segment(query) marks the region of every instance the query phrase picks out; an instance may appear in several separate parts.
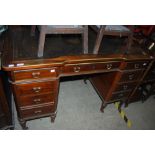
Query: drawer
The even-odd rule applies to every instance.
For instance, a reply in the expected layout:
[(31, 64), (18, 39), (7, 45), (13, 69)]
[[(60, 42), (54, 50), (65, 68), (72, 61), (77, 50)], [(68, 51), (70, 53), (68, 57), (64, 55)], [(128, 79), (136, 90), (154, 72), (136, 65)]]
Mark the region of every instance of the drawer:
[(53, 92), (56, 91), (57, 87), (57, 81), (50, 81), (46, 82), (38, 82), (30, 83), (18, 84), (14, 85), (15, 88), (18, 94), (18, 95), (22, 96), (29, 95), (33, 95), (31, 94), (35, 95), (49, 92)]
[(126, 70), (135, 69), (146, 69), (149, 63), (149, 61), (136, 61), (138, 62), (135, 61), (133, 62), (127, 62), (127, 64), (125, 68)]
[(115, 92), (119, 91), (123, 91), (130, 90), (134, 89), (137, 83), (133, 82), (134, 83), (128, 83), (118, 84), (116, 87)]
[(31, 106), (36, 106), (40, 105), (44, 104), (43, 105), (47, 104), (54, 105), (55, 101), (55, 97), (54, 95), (56, 94), (52, 93), (47, 93), (49, 94), (37, 95), (23, 97), (19, 97), (19, 101), (20, 107)]
[(33, 79), (46, 78), (55, 77), (57, 76), (56, 69), (57, 68), (50, 68), (46, 69), (42, 69), (26, 70), (18, 71), (14, 71), (13, 74), (15, 81), (20, 80)]
[(79, 65), (66, 65), (63, 69), (63, 73), (68, 74), (69, 74), (72, 73), (70, 74), (83, 72), (87, 71), (85, 72), (92, 70), (92, 65), (90, 64), (81, 64)]
[(22, 109), (20, 110), (20, 114), (22, 118), (26, 118), (37, 117), (38, 115), (38, 117), (43, 115), (47, 115), (54, 112), (54, 110), (55, 110), (53, 106), (44, 106), (35, 108), (33, 107), (32, 109), (32, 107), (28, 109)]
[(139, 79), (140, 79), (141, 75), (142, 75), (142, 71), (134, 71), (130, 72), (123, 72), (121, 77), (120, 82), (126, 82), (131, 81), (135, 81)]
[(129, 95), (131, 91), (123, 91), (125, 92), (120, 92), (116, 93), (118, 92), (113, 93), (111, 99), (110, 98), (111, 101), (121, 99), (127, 98)]
[(119, 68), (120, 64), (120, 62), (109, 62), (107, 63), (102, 63), (86, 64), (82, 64), (74, 65), (76, 64), (67, 65), (63, 68), (63, 72), (64, 74), (68, 74), (72, 73), (71, 74), (83, 72), (92, 72), (90, 71), (94, 72), (98, 70), (108, 70), (115, 69)]

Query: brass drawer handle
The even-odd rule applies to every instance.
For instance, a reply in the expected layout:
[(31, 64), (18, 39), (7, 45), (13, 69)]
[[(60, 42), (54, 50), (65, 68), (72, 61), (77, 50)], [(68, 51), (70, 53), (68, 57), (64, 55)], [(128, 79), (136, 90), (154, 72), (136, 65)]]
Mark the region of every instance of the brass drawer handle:
[(36, 94), (37, 93), (41, 91), (41, 87), (34, 87), (33, 90)]
[(41, 101), (41, 99), (34, 99), (33, 101), (36, 103), (40, 103)]
[(145, 62), (144, 61), (143, 66), (147, 66), (147, 63)]
[(140, 64), (136, 64), (134, 65), (136, 70), (137, 69), (140, 67)]
[(39, 78), (40, 74), (40, 72), (33, 72), (32, 74), (33, 78)]
[(112, 68), (112, 64), (107, 64), (106, 67), (108, 70)]
[(41, 110), (38, 110), (34, 111), (35, 114), (40, 113), (43, 111)]
[(79, 73), (81, 68), (79, 66), (75, 66), (77, 67), (74, 67), (74, 72), (76, 72), (77, 73), (78, 71)]
[(134, 78), (134, 74), (130, 74), (132, 75), (129, 75), (129, 80), (132, 80)]

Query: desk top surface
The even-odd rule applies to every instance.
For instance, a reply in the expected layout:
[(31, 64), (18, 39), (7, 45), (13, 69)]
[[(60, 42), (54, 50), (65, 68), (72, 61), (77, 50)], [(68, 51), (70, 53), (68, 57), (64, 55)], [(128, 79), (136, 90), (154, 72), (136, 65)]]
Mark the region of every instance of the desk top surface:
[(111, 61), (116, 60), (120, 61), (122, 60), (126, 60), (153, 59), (148, 54), (136, 45), (132, 47), (130, 54), (123, 54), (125, 49), (123, 38), (114, 39), (110, 38), (104, 38), (103, 43), (98, 55), (93, 55), (91, 51), (92, 51), (96, 37), (96, 33), (89, 29), (89, 54), (85, 55), (81, 52), (82, 50), (82, 40), (80, 35), (47, 35), (45, 46), (44, 55), (41, 59), (37, 57), (37, 49), (39, 34), (36, 30), (36, 34), (33, 38), (30, 33), (31, 26), (10, 26), (10, 27), (5, 37), (5, 51), (3, 54), (3, 69), (7, 70), (11, 70), (28, 69), (29, 67), (34, 68), (52, 66), (61, 66), (67, 63), (78, 63), (102, 61)]

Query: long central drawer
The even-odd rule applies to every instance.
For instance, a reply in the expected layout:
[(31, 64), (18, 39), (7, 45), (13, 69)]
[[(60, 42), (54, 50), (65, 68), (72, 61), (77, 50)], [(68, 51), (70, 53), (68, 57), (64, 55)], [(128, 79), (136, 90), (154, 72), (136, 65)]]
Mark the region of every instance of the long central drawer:
[(102, 63), (101, 61), (101, 63), (85, 64), (70, 64), (63, 67), (63, 74), (77, 74), (87, 72), (94, 72), (100, 70), (107, 70), (118, 69), (120, 65), (120, 62), (107, 62), (109, 63), (104, 62)]

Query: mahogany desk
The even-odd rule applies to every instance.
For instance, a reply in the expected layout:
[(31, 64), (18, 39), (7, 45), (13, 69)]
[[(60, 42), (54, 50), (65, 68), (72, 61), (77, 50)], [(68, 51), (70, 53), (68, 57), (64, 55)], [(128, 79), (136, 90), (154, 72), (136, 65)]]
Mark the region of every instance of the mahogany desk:
[(120, 54), (106, 54), (96, 55), (90, 54), (86, 55), (62, 56), (57, 57), (53, 58), (28, 58), (24, 52), (25, 57), (20, 56), (24, 50), (23, 48), (19, 48), (19, 45), (26, 43), (15, 35), (18, 33), (13, 34), (17, 39), (17, 45), (14, 41), (10, 42), (7, 38), (6, 42), (5, 52), (3, 56), (3, 65), (2, 63), (3, 70), (7, 71), (9, 76), (13, 94), (17, 110), (18, 118), (23, 129), (26, 129), (26, 121), (33, 119), (50, 116), (53, 123), (56, 117), (58, 101), (59, 85), (60, 77), (68, 76), (87, 75), (91, 75), (90, 80), (102, 99), (101, 111), (103, 111), (107, 104), (116, 101), (120, 101), (128, 103), (129, 99), (133, 96), (133, 94), (136, 89), (141, 83), (144, 77), (153, 63), (153, 58), (148, 55), (144, 54), (130, 54), (126, 55)]

